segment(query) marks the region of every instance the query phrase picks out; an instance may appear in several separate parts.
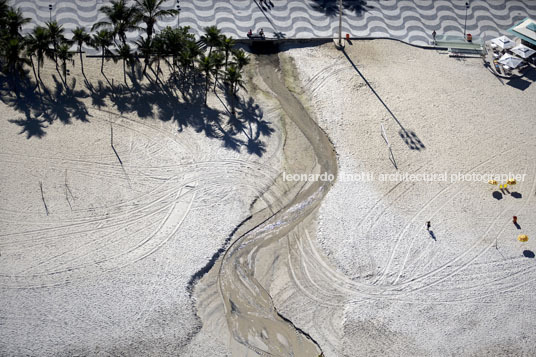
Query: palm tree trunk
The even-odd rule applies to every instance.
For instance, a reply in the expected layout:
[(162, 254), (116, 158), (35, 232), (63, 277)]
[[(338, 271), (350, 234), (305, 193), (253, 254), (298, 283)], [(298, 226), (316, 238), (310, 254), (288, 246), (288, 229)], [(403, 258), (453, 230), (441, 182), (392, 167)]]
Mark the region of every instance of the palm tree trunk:
[(147, 74), (146, 73), (147, 68), (148, 66), (149, 58), (149, 54), (146, 54), (146, 56), (144, 62), (143, 75)]
[(233, 117), (235, 114), (235, 92), (234, 88), (235, 84), (232, 82), (230, 83), (231, 95), (231, 110)]
[(33, 72), (34, 76), (36, 79), (36, 87), (39, 88), (39, 79), (36, 73), (35, 67), (33, 59), (33, 56), (29, 56), (29, 60), (30, 59)]
[(81, 70), (84, 77), (86, 77), (84, 71), (83, 60), (82, 49), (80, 45), (79, 47), (80, 58), (81, 66)]
[(147, 21), (146, 23), (147, 35), (147, 39), (150, 43), (152, 37), (153, 29), (153, 25), (148, 23)]
[(42, 82), (43, 84), (40, 74), (40, 68), (42, 64), (42, 60), (40, 61), (38, 57), (38, 59), (37, 74), (38, 78), (42, 85)]
[(55, 40), (53, 44), (54, 54), (54, 59), (57, 72), (58, 71), (59, 71), (57, 59), (57, 44)]
[(56, 70), (59, 76), (62, 81), (63, 82), (64, 82), (62, 74), (60, 71), (60, 69), (58, 65), (56, 63)]
[(207, 106), (207, 102), (208, 92), (209, 78), (207, 73), (206, 77), (205, 86), (205, 96), (204, 105)]
[(214, 90), (213, 88), (214, 92), (216, 92), (216, 88), (218, 79), (218, 72), (216, 72), (215, 77)]
[(103, 46), (102, 53), (101, 68), (101, 72), (104, 76), (103, 68), (104, 62), (105, 51), (105, 48)]
[(123, 60), (123, 65), (124, 81), (125, 85), (127, 85), (126, 76), (126, 66), (124, 58)]
[(67, 70), (66, 65), (66, 61), (64, 60), (62, 64), (63, 78), (65, 86), (66, 85), (66, 81), (67, 79), (66, 77), (67, 73), (66, 75)]

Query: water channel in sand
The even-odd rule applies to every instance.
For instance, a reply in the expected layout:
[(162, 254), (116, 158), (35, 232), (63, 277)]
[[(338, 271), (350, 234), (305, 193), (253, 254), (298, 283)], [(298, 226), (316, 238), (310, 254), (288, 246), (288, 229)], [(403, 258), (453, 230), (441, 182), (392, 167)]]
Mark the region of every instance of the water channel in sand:
[[(212, 333), (220, 335), (228, 333), (221, 330), (222, 314), (228, 328), (230, 347), (234, 355), (244, 355), (252, 352), (262, 355), (318, 356), (323, 352), (314, 340), (277, 311), (266, 286), (261, 281), (260, 272), (266, 272), (277, 259), (265, 256), (269, 247), (274, 250), (281, 239), (285, 238), (315, 212), (332, 184), (328, 181), (300, 182), (284, 182), (281, 177), (252, 206), (252, 216), (236, 230), (231, 244), (211, 270), (196, 286), (196, 297), (198, 313), (202, 320), (204, 328), (213, 329)], [(304, 139), (310, 153), (305, 172), (337, 174), (337, 163), (334, 149), (327, 136), (310, 116), (305, 108), (286, 86), (278, 54), (256, 56), (257, 71), (270, 93), (278, 103), (283, 113)], [(304, 166), (304, 146), (286, 144), (285, 151), (287, 172), (303, 172)], [(275, 256), (285, 256), (287, 252), (280, 252)]]

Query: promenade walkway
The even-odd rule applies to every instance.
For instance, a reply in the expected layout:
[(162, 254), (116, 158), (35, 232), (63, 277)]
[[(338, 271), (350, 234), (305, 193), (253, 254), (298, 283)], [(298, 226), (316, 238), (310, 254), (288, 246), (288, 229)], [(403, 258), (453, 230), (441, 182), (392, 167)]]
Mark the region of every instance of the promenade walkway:
[[(256, 31), (263, 28), (268, 38), (313, 38), (332, 37), (337, 33), (338, 25), (337, 0), (273, 0), (260, 2), (259, 0), (180, 0), (181, 12), (180, 17), (166, 18), (159, 22), (159, 27), (168, 26), (189, 25), (194, 33), (201, 34), (205, 26), (216, 25), (227, 35), (231, 35), (236, 38), (245, 38), (249, 29)], [(430, 43), (432, 30), (436, 30), (438, 35), (463, 35), (466, 12), (465, 0), (446, 1), (442, 0), (344, 0), (343, 33), (350, 33), (352, 37), (386, 37), (400, 40), (417, 45), (426, 45)], [(502, 34), (515, 23), (526, 17), (536, 18), (536, 0), (495, 0), (491, 1), (473, 0), (467, 12), (467, 32), (486, 40)], [(69, 31), (80, 24), (88, 28), (103, 16), (98, 10), (106, 0), (24, 0), (15, 2), (23, 11), (25, 15), (34, 19), (26, 28), (43, 23), (51, 18), (56, 19)], [(169, 0), (164, 3), (165, 8), (176, 7), (176, 0)], [(53, 10), (49, 14), (48, 3), (53, 4)], [(136, 38), (139, 34), (133, 33), (129, 37)]]

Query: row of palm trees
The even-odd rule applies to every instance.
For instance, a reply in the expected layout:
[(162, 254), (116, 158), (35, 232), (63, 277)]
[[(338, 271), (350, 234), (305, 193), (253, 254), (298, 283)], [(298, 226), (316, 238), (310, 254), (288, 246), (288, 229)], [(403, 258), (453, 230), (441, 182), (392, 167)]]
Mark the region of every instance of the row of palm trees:
[[(148, 73), (148, 69), (154, 76), (156, 81), (162, 82), (160, 77), (163, 73), (161, 63), (168, 65), (170, 75), (185, 81), (194, 81), (201, 75), (204, 79), (205, 95), (204, 99), (205, 105), (209, 89), (213, 81), (215, 91), (220, 78), (233, 99), (243, 84), (242, 75), (243, 67), (249, 63), (249, 58), (243, 50), (235, 48), (235, 43), (233, 39), (222, 34), (216, 26), (205, 27), (205, 33), (198, 42), (194, 35), (189, 32), (189, 27), (165, 28), (157, 33), (154, 26), (160, 17), (178, 15), (178, 10), (160, 8), (165, 0), (136, 0), (132, 6), (125, 0), (112, 0), (109, 5), (104, 6), (99, 9), (105, 16), (103, 20), (94, 24), (91, 29), (92, 33), (88, 33), (85, 28), (79, 27), (73, 30), (71, 39), (66, 39), (64, 28), (55, 21), (46, 22), (44, 26), (36, 26), (28, 35), (21, 35), (22, 26), (30, 21), (19, 10), (8, 5), (8, 0), (0, 0), (0, 63), (2, 71), (15, 75), (24, 75), (24, 66), (28, 64), (32, 68), (38, 87), (43, 85), (40, 71), (46, 58), (53, 60), (57, 69), (66, 85), (67, 67), (74, 54), (70, 49), (75, 45), (80, 57), (82, 74), (85, 75), (83, 64), (83, 47), (95, 48), (101, 55), (101, 72), (104, 76), (104, 62), (110, 58), (122, 61), (124, 82), (127, 86), (127, 64), (132, 65), (143, 59), (143, 75), (152, 80)], [(135, 43), (136, 51), (131, 47), (126, 35), (133, 31), (144, 31), (146, 36), (141, 36)], [(234, 102), (231, 108), (234, 114)]]

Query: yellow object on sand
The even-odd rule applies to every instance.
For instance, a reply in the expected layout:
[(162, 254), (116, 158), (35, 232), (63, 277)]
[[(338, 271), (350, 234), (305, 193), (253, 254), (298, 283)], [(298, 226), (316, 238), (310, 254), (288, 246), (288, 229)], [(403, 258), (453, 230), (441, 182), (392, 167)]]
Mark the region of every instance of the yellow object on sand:
[(528, 236), (524, 234), (518, 236), (518, 240), (521, 242), (527, 242), (528, 240)]
[(492, 185), (497, 185), (497, 181), (495, 180), (489, 180), (488, 183)]
[(515, 179), (509, 179), (507, 182), (507, 184), (511, 185), (515, 185), (517, 183)]

